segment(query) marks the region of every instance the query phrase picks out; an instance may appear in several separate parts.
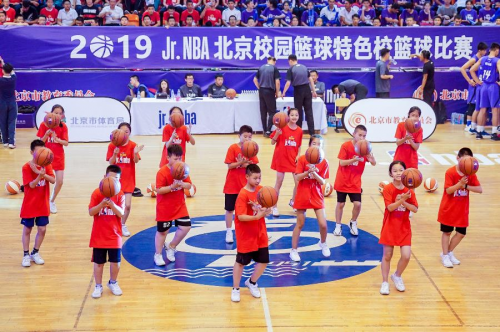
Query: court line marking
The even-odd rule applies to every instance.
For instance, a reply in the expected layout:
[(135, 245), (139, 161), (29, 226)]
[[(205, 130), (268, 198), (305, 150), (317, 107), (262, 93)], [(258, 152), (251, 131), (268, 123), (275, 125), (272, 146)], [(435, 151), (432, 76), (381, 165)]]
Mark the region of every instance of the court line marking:
[(267, 327), (267, 331), (269, 332), (273, 332), (273, 328), (271, 319), (269, 307), (266, 293), (265, 288), (262, 288), (261, 291), (261, 296), (264, 312)]
[(94, 276), (92, 275), (84, 297), (83, 301), (78, 314), (73, 329), (77, 329), (78, 324), (82, 313), (87, 299), (89, 295), (90, 290), (93, 282)]

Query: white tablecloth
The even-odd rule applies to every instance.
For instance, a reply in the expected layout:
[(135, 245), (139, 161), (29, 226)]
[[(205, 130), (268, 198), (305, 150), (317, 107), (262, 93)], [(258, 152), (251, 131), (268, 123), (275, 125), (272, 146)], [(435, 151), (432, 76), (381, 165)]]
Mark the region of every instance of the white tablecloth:
[[(163, 126), (168, 123), (170, 109), (174, 106), (180, 106), (185, 114), (186, 125), (192, 124), (192, 134), (225, 133), (236, 133), (242, 125), (250, 125), (256, 131), (262, 131), (258, 99), (252, 100), (237, 99), (233, 100), (204, 98), (197, 100), (182, 99), (178, 101), (149, 98), (133, 99), (131, 106), (131, 123), (133, 135), (161, 135)], [(321, 98), (315, 98), (313, 102), (313, 111), (316, 130), (326, 133), (327, 129), (326, 106)], [(277, 100), (277, 109), (284, 111), (293, 106), (293, 97), (289, 97)], [(303, 129), (307, 130), (307, 124), (304, 118)]]

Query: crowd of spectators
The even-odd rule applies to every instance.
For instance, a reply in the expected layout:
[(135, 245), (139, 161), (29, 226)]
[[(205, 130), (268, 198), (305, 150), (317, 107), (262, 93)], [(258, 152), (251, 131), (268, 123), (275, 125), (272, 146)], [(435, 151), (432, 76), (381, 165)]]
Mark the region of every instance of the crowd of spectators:
[(0, 25), (31, 25), (92, 26), (103, 25), (116, 26), (179, 27), (214, 26), (237, 27), (288, 27), (303, 26), (312, 27), (329, 26), (433, 26), (500, 25), (500, 0), (295, 0), (291, 1), (279, 0), (111, 0), (3, 0), (0, 12)]

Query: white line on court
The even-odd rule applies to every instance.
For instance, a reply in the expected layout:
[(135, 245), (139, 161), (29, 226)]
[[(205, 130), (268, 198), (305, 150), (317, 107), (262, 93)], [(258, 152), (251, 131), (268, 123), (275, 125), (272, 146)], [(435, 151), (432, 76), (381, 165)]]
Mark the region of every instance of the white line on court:
[(267, 327), (267, 331), (270, 332), (274, 331), (273, 330), (272, 324), (269, 307), (266, 293), (265, 288), (261, 288), (261, 296), (264, 312)]

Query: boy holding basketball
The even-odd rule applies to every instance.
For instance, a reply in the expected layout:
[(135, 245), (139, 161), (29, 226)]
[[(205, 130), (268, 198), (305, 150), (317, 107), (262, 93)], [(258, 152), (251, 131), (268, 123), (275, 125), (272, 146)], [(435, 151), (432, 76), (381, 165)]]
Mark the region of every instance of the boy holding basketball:
[[(189, 176), (183, 180), (177, 180), (173, 178), (171, 167), (178, 161), (182, 161), (183, 151), (180, 145), (173, 144), (167, 148), (168, 163), (159, 170), (156, 177), (156, 184), (157, 196), (156, 211), (157, 231), (155, 237), (155, 250), (154, 261), (157, 266), (164, 266), (165, 262), (162, 255), (162, 248), (165, 247), (167, 259), (172, 262), (175, 262), (175, 247), (183, 240), (190, 230), (191, 226), (191, 222), (185, 202), (184, 189), (191, 189), (191, 181)], [(177, 228), (174, 238), (170, 243), (165, 243), (168, 232), (174, 223)]]
[(355, 129), (353, 135), (353, 139), (342, 144), (338, 156), (339, 164), (334, 185), (334, 188), (337, 192), (337, 203), (335, 212), (336, 222), (336, 226), (333, 234), (340, 237), (342, 233), (341, 224), (342, 216), (347, 196), (348, 196), (353, 204), (352, 216), (350, 223), (350, 233), (354, 236), (358, 236), (357, 220), (361, 210), (361, 201), (362, 191), (361, 178), (364, 171), (366, 161), (368, 161), (375, 167), (376, 161), (372, 153), (364, 157), (358, 156), (355, 150), (356, 143), (366, 139), (367, 131), (366, 127), (362, 125), (358, 125)]
[[(24, 253), (22, 263), (22, 267), (30, 267), (32, 261), (39, 265), (45, 264), (39, 253), (40, 248), (46, 233), (46, 228), (49, 223), (49, 217), (50, 213), (49, 204), (50, 192), (48, 183), (55, 184), (55, 178), (52, 166), (40, 167), (35, 162), (35, 156), (38, 150), (45, 147), (44, 142), (38, 139), (31, 142), (30, 147), (31, 153), (34, 157), (22, 167), (22, 183), (24, 186), (24, 196), (20, 212), (21, 224), (25, 226), (23, 228), (22, 241)], [(33, 250), (29, 255), (29, 247), (31, 231), (36, 223), (37, 229), (37, 233)]]
[(232, 144), (228, 149), (224, 163), (228, 165), (228, 170), (224, 187), (223, 192), (225, 195), (225, 210), (226, 234), (226, 243), (234, 243), (232, 228), (233, 215), (235, 208), (235, 202), (240, 191), (246, 184), (246, 175), (245, 171), (247, 166), (251, 164), (257, 164), (259, 161), (257, 156), (249, 159), (245, 158), (242, 154), (242, 148), (244, 141), (252, 141), (252, 127), (246, 125), (242, 125), (239, 131), (239, 143)]
[[(423, 131), (420, 127), (416, 132), (412, 133), (408, 132), (405, 126), (405, 122), (400, 122), (397, 126), (395, 135), (397, 148), (393, 160), (396, 161), (403, 161), (407, 168), (413, 168), (418, 169), (418, 154), (417, 152), (423, 140)], [(415, 122), (419, 121), (421, 115), (421, 111), (419, 107), (415, 106), (410, 108), (408, 115), (408, 118)]]
[[(94, 219), (89, 247), (93, 248), (92, 261), (94, 264), (94, 277), (96, 285), (91, 297), (96, 298), (100, 298), (103, 292), (102, 281), (104, 266), (107, 259), (110, 263), (110, 279), (107, 285), (113, 294), (117, 296), (122, 295), (122, 291), (117, 282), (117, 278), (120, 268), (122, 241), (122, 228), (121, 219), (124, 213), (125, 203), (124, 193), (121, 191), (116, 195), (110, 198), (106, 198), (101, 192), (99, 187), (92, 192), (89, 208), (89, 213)], [(119, 166), (111, 165), (107, 167), (105, 176), (119, 180), (121, 175), (121, 170)]]
[[(455, 265), (459, 265), (460, 261), (455, 256), (453, 252), (458, 245), (465, 236), (467, 228), (469, 225), (469, 192), (482, 193), (482, 188), (476, 175), (465, 176), (460, 170), (458, 164), (448, 169), (445, 174), (445, 182), (443, 195), (438, 214), (438, 221), (441, 225), (442, 239), (442, 250), (441, 259), (444, 267), (451, 268)], [(459, 150), (457, 158), (458, 161), (468, 156), (472, 157), (474, 153), (468, 148), (465, 147)], [(452, 231), (455, 230), (455, 235), (450, 239)]]
[(236, 261), (233, 270), (233, 287), (231, 297), (232, 302), (240, 302), (240, 283), (244, 268), (247, 265), (253, 260), (256, 264), (251, 277), (246, 280), (245, 284), (249, 289), (253, 297), (260, 298), (261, 294), (257, 284), (258, 279), (263, 273), (269, 261), (268, 236), (265, 221), (265, 216), (271, 213), (271, 209), (262, 208), (257, 202), (257, 194), (262, 187), (259, 185), (261, 181), (261, 169), (256, 165), (251, 164), (246, 167), (246, 184), (240, 191), (237, 197), (235, 205), (235, 226), (237, 245), (237, 250)]
[[(186, 146), (186, 142), (190, 142), (192, 146), (195, 145), (195, 140), (191, 133), (192, 124), (188, 126), (183, 125), (178, 128), (174, 128), (171, 124), (167, 124), (163, 129), (163, 134), (162, 141), (165, 143), (163, 148), (162, 155), (160, 163), (160, 167), (164, 166), (167, 162), (167, 151), (168, 147), (172, 144), (177, 144), (181, 146), (183, 151), (182, 161), (185, 162)], [(172, 116), (172, 114), (178, 114), (183, 116), (182, 108), (175, 106), (169, 110), (169, 116)]]

